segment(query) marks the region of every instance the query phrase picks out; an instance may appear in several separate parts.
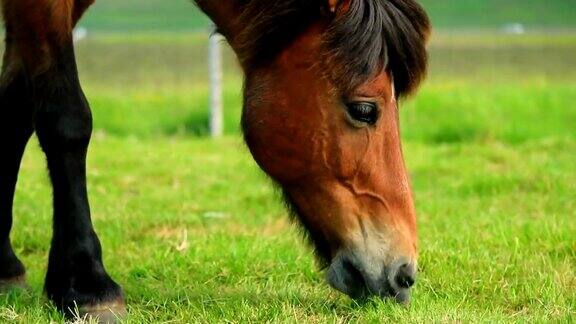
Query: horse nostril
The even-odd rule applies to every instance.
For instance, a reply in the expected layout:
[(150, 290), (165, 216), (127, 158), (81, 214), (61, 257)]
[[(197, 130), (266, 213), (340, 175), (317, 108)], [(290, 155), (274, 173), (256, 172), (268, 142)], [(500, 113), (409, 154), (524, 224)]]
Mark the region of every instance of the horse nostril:
[(409, 264), (405, 264), (401, 266), (400, 267), (395, 277), (395, 281), (398, 286), (402, 288), (406, 288), (407, 289), (413, 286), (415, 282), (415, 272), (413, 266)]

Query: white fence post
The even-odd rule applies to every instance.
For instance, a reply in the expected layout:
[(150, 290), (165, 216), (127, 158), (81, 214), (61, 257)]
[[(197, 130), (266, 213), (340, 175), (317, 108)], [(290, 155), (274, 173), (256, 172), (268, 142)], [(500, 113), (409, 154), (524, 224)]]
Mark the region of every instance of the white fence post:
[(215, 138), (223, 135), (223, 111), (222, 88), (222, 56), (221, 45), (222, 37), (216, 32), (216, 28), (212, 27), (210, 32), (209, 45), (209, 64), (210, 100), (209, 126), (210, 130), (210, 135)]

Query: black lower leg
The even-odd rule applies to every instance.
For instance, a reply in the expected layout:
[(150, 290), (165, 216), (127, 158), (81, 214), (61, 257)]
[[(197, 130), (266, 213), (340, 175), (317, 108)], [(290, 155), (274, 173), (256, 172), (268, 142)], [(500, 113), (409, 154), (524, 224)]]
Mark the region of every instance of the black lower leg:
[(81, 309), (95, 307), (104, 304), (109, 304), (115, 307), (122, 304), (122, 293), (120, 287), (108, 276), (102, 262), (101, 247), (91, 221), (86, 184), (86, 155), (92, 129), (92, 120), (90, 110), (78, 80), (72, 44), (70, 44), (56, 56), (58, 62), (48, 71), (34, 78), (34, 99), (38, 104), (36, 119), (36, 132), (46, 156), (53, 188), (54, 220), (53, 227), (54, 231), (45, 286), (48, 295), (61, 310), (68, 312), (77, 306)]
[(0, 290), (3, 286), (23, 282), (25, 271), (24, 266), (16, 256), (13, 250), (10, 239), (10, 233), (12, 225), (12, 209), (14, 193), (21, 159), (26, 145), (33, 131), (32, 119), (33, 107), (29, 99), (28, 85), (22, 73), (16, 71), (14, 67), (15, 62), (10, 62), (10, 47), (5, 53), (4, 66), (0, 80), (0, 157), (0, 204)]

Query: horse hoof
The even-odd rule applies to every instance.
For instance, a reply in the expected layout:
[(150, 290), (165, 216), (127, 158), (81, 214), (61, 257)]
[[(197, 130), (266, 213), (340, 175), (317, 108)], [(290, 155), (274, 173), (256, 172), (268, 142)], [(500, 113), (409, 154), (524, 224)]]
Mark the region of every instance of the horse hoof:
[(122, 319), (126, 316), (126, 308), (124, 303), (121, 299), (116, 301), (110, 302), (93, 305), (89, 305), (83, 306), (79, 309), (79, 314), (80, 319), (86, 319), (90, 321), (96, 321), (97, 323), (104, 324), (120, 323)]
[(25, 275), (20, 275), (15, 277), (6, 279), (0, 279), (0, 293), (9, 291), (15, 289), (23, 289), (27, 288), (26, 282)]

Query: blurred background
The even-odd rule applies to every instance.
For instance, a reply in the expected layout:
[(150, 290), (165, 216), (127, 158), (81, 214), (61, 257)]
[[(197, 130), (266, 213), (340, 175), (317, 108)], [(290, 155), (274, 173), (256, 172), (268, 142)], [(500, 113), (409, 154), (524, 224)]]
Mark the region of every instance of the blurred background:
[[(404, 150), (416, 196), (420, 236), (420, 275), (412, 308), (399, 308), (383, 303), (361, 308), (328, 288), (298, 230), (291, 225), (275, 189), (257, 167), (241, 140), (239, 123), (242, 98), (242, 74), (230, 49), (223, 45), (224, 137), (215, 140), (207, 136), (209, 115), (208, 50), (209, 21), (187, 0), (97, 0), (75, 32), (80, 76), (94, 113), (95, 131), (89, 155), (89, 188), (94, 221), (104, 246), (105, 261), (112, 275), (125, 287), (133, 322), (179, 321), (184, 322), (233, 320), (248, 321), (344, 322), (350, 320), (379, 322), (384, 318), (405, 322), (428, 322), (573, 321), (576, 292), (576, 0), (422, 0), (435, 27), (430, 46), (431, 66), (428, 79), (417, 95), (402, 102), (401, 114)], [(36, 143), (29, 147), (23, 163), (15, 205), (14, 245), (28, 267), (29, 283), (37, 294), (0, 298), (0, 321), (7, 306), (24, 322), (41, 322), (58, 317), (49, 307), (37, 312), (34, 305), (47, 303), (41, 297), (43, 273), (50, 236), (50, 190), (40, 149)]]

